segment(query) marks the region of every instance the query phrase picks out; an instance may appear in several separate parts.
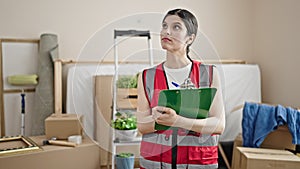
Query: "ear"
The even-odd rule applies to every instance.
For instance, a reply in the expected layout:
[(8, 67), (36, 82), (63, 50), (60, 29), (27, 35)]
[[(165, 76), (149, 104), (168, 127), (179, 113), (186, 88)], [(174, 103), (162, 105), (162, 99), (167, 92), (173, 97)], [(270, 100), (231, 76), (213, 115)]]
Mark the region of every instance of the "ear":
[(193, 42), (195, 38), (195, 34), (191, 34), (193, 35), (188, 36), (188, 41), (187, 39), (186, 44), (191, 45)]

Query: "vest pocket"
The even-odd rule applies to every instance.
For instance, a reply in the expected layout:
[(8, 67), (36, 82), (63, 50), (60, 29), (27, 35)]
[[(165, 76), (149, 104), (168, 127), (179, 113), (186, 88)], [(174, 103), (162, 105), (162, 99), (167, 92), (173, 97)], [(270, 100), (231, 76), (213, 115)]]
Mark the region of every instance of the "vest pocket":
[(199, 164), (203, 165), (212, 164), (216, 164), (218, 160), (218, 154), (217, 147), (215, 146), (199, 147), (201, 146), (190, 146), (188, 149), (188, 156), (189, 164)]
[(193, 147), (188, 147), (188, 160), (189, 164), (201, 164), (202, 162), (202, 152), (200, 147), (191, 146)]

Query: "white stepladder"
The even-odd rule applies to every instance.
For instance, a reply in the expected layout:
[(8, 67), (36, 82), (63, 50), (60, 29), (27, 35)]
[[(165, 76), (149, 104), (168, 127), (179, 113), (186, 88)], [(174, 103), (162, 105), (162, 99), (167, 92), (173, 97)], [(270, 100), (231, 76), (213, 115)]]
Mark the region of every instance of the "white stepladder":
[[(154, 63), (153, 59), (152, 46), (151, 39), (151, 35), (149, 30), (144, 31), (138, 30), (114, 30), (114, 63), (115, 73), (113, 83), (113, 102), (112, 117), (113, 121), (115, 119), (115, 115), (117, 112), (118, 107), (117, 106), (117, 84), (119, 72), (119, 59), (117, 46), (118, 44), (118, 37), (137, 38), (147, 38), (148, 42), (148, 47), (149, 63), (151, 67)], [(140, 141), (136, 141), (120, 142), (116, 142), (115, 139), (115, 132), (112, 132), (112, 154), (111, 158), (112, 164), (112, 169), (116, 168), (115, 167), (115, 164), (116, 146), (137, 145), (140, 144)]]

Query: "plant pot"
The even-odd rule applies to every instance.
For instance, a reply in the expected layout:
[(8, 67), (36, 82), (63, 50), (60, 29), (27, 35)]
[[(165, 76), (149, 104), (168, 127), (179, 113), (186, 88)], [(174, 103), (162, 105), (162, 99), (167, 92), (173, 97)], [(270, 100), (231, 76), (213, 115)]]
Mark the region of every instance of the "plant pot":
[(134, 154), (128, 153), (126, 153), (131, 155), (128, 157), (124, 157), (117, 155), (115, 156), (116, 166), (117, 169), (134, 169), (134, 160), (135, 158)]
[(135, 138), (136, 138), (138, 132), (137, 129), (127, 130), (121, 130), (115, 129), (115, 135), (116, 139), (118, 139), (124, 141), (130, 141), (134, 139)]

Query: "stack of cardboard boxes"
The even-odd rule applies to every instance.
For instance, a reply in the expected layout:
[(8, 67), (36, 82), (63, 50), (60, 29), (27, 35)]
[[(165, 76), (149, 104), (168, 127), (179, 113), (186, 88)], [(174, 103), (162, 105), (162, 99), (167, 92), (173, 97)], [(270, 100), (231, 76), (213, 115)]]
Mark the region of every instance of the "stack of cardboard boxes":
[(252, 148), (242, 147), (242, 135), (238, 135), (234, 143), (232, 164), (231, 168), (234, 169), (269, 169), (267, 168), (274, 169), (293, 169), (300, 168), (300, 157), (287, 150), (295, 150), (295, 145), (292, 144), (292, 137), (289, 131), (287, 126), (279, 126), (278, 129), (272, 132), (266, 137), (264, 141), (259, 148)]

